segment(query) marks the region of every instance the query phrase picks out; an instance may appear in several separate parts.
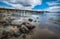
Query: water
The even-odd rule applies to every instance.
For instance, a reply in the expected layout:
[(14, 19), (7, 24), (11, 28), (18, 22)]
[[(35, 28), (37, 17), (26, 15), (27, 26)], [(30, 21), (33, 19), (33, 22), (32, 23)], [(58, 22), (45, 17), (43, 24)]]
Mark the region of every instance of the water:
[(52, 21), (56, 21), (60, 22), (60, 13), (45, 13), (40, 15), (40, 20), (41, 22)]
[(60, 35), (60, 13), (43, 13), (45, 14), (40, 14), (40, 28), (45, 28), (49, 30), (53, 31), (57, 34)]
[[(44, 37), (45, 35), (47, 39), (50, 35), (50, 33), (52, 38), (53, 37), (51, 33), (46, 31), (42, 29), (46, 29), (49, 31), (55, 32), (58, 37), (60, 37), (60, 13), (44, 13), (39, 15), (40, 19), (38, 20), (40, 20), (39, 24), (41, 25), (39, 26), (41, 29), (36, 29), (39, 30), (34, 32), (37, 34), (34, 35), (33, 36), (34, 39), (41, 39), (41, 37), (40, 37), (38, 36), (42, 36), (42, 38), (43, 38), (46, 39)], [(37, 17), (37, 16), (33, 14), (35, 16), (30, 16), (32, 17)], [(56, 39), (55, 36), (54, 38)], [(17, 14), (16, 16), (18, 16)], [(36, 35), (36, 37), (34, 36)], [(20, 15), (19, 14), (19, 16), (20, 16)], [(34, 19), (35, 18), (33, 18), (33, 19)], [(18, 21), (18, 23), (19, 23), (19, 22)], [(54, 35), (54, 34), (53, 33), (53, 35)]]

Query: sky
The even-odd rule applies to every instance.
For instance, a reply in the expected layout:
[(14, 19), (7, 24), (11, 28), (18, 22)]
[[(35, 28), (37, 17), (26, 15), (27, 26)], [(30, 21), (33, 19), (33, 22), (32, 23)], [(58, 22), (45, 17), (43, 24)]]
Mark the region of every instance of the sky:
[(55, 11), (60, 11), (60, 0), (0, 0), (0, 7), (11, 8), (19, 9), (26, 10), (44, 10), (53, 11), (57, 12)]

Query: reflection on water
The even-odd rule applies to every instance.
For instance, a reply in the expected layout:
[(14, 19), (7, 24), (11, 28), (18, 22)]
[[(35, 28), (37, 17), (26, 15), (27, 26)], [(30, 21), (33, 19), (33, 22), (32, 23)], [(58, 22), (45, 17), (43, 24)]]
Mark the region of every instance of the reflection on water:
[(60, 13), (45, 13), (40, 15), (40, 20), (41, 22), (52, 21), (60, 22)]
[(45, 14), (40, 14), (40, 26), (41, 28), (45, 28), (53, 31), (59, 34), (60, 34), (60, 13), (43, 13)]
[[(36, 34), (36, 38), (34, 37), (33, 38), (36, 39), (36, 38), (38, 39), (38, 37), (39, 37), (39, 39), (41, 38), (41, 37), (38, 36), (42, 36), (42, 38), (44, 38), (44, 34), (46, 36), (46, 38), (50, 37), (50, 32), (47, 32), (45, 30), (42, 30), (43, 28), (46, 29), (50, 31), (50, 30), (56, 33), (56, 35), (58, 35), (58, 38), (60, 36), (60, 13), (43, 13), (43, 14), (39, 14), (38, 16), (37, 15), (33, 15), (31, 17), (28, 17), (26, 18), (27, 20), (26, 21), (28, 21), (28, 19), (27, 18), (34, 18), (32, 19), (33, 20), (33, 23), (36, 23), (36, 20), (39, 20), (39, 21), (37, 21), (37, 22), (40, 22), (40, 26), (39, 26), (40, 28), (39, 29), (36, 28), (36, 30), (38, 30), (38, 31), (35, 31)], [(16, 22), (20, 24), (20, 22), (24, 22), (25, 21), (25, 17), (23, 15), (24, 19), (23, 18), (22, 19), (21, 18), (18, 18), (16, 19), (16, 17), (15, 16), (10, 16), (16, 20), (14, 20), (14, 26)], [(11, 20), (8, 18), (9, 19), (9, 23)], [(51, 33), (51, 37), (53, 37)], [(57, 39), (54, 37), (54, 39)], [(18, 15), (16, 15), (17, 17)], [(33, 36), (35, 36), (34, 34)], [(47, 37), (46, 35), (48, 35)], [(38, 32), (38, 31), (40, 31)], [(45, 34), (45, 33), (47, 33)], [(20, 15), (19, 15), (20, 16)], [(15, 17), (15, 18), (14, 18)], [(23, 21), (24, 20), (24, 21)], [(13, 21), (12, 22), (13, 22)], [(32, 23), (31, 23), (32, 24)], [(37, 25), (36, 25), (37, 26)], [(10, 27), (9, 27), (10, 28)], [(40, 28), (41, 28), (41, 29)], [(15, 30), (16, 31), (16, 30)], [(44, 32), (43, 31), (44, 31)], [(43, 33), (42, 33), (43, 32)]]

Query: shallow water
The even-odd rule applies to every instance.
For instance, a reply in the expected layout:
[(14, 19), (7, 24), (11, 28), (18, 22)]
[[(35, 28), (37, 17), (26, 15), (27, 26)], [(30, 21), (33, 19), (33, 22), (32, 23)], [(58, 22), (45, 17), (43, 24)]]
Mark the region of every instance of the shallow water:
[(43, 13), (45, 14), (40, 14), (40, 28), (45, 29), (46, 29), (50, 30), (54, 32), (60, 36), (60, 13)]
[[(40, 19), (39, 20), (41, 21), (39, 22), (39, 28), (36, 28), (37, 31), (36, 30), (34, 35), (32, 34), (32, 37), (33, 39), (51, 39), (52, 38), (52, 39), (56, 39), (55, 37), (56, 37), (55, 35), (57, 35), (57, 37), (60, 37), (60, 13), (43, 13), (43, 14), (39, 14)], [(53, 34), (52, 32), (54, 32)], [(36, 25), (36, 26), (38, 26)], [(27, 36), (29, 36), (27, 35)], [(50, 37), (52, 37), (50, 38)], [(28, 39), (28, 38), (27, 38)]]

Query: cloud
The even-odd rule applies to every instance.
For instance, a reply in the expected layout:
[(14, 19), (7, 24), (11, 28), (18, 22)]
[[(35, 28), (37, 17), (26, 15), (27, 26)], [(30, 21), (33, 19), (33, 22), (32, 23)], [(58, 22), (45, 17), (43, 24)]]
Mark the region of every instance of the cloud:
[(57, 1), (46, 2), (49, 6), (49, 8), (45, 9), (43, 9), (51, 12), (60, 12), (60, 0), (55, 0)]
[(33, 8), (37, 5), (40, 5), (42, 2), (42, 0), (0, 0), (1, 1), (12, 6), (13, 7), (19, 9), (28, 9), (29, 10)]
[(52, 6), (54, 7), (50, 7), (44, 10), (47, 10), (45, 11), (56, 12), (60, 12), (60, 6)]
[(48, 2), (46, 3), (50, 6), (53, 6), (60, 5), (60, 3), (55, 3), (57, 2), (53, 3), (55, 2)]
[(60, 0), (55, 0), (57, 1), (47, 2), (46, 3), (50, 6), (55, 6), (60, 5)]

